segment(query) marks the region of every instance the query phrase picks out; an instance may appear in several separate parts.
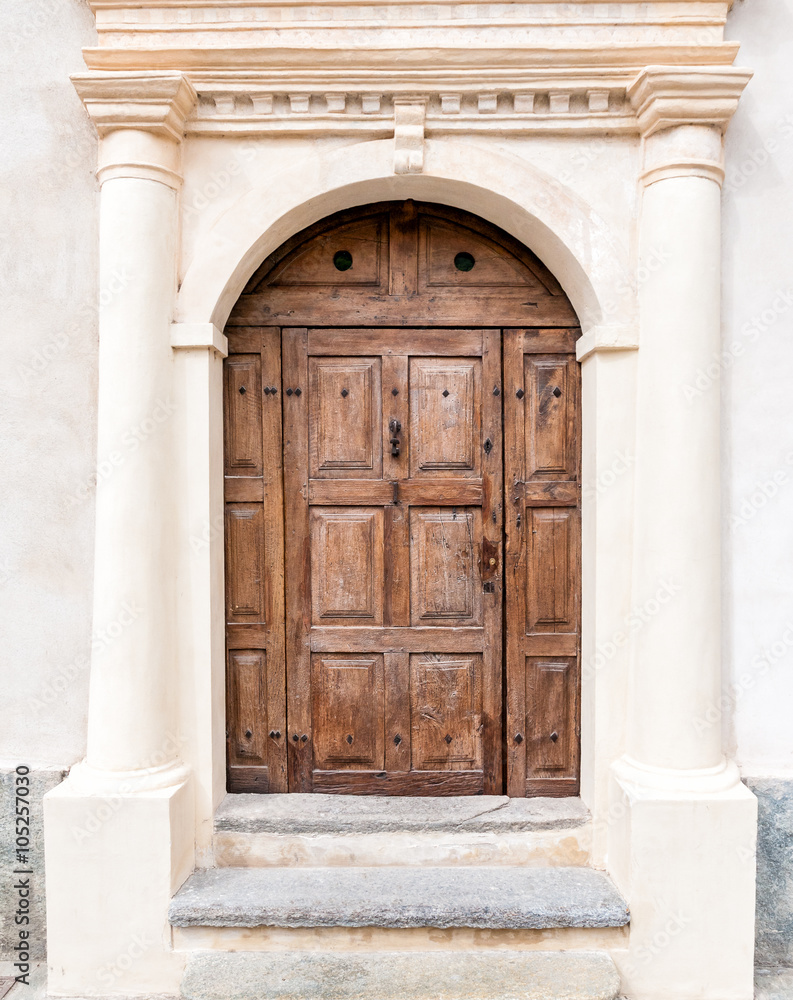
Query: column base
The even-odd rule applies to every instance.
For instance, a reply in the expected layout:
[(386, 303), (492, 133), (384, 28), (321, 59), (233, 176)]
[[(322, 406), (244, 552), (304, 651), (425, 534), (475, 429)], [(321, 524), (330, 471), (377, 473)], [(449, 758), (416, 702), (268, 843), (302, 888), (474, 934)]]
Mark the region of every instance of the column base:
[(69, 778), (45, 796), (44, 805), (49, 980), (48, 993), (70, 996), (177, 994), (185, 959), (172, 950), (167, 913), (169, 900), (194, 867), (194, 812), (192, 779), (158, 789), (127, 791), (86, 790), (85, 782)]
[(612, 766), (610, 796), (609, 872), (629, 901), (631, 913), (630, 945), (627, 952), (614, 954), (626, 995), (639, 1000), (753, 1000), (755, 877), (757, 802), (752, 793), (742, 784), (734, 764), (705, 771), (675, 772), (644, 768), (625, 757)]

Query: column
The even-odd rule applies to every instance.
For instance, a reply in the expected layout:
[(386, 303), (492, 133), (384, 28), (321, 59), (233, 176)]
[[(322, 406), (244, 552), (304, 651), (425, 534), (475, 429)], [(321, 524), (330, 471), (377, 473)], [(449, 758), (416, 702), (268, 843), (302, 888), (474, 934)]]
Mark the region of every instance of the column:
[(193, 786), (188, 770), (180, 762), (180, 734), (175, 707), (176, 649), (175, 427), (178, 405), (173, 379), (171, 327), (176, 291), (179, 233), (178, 205), (182, 135), (197, 95), (181, 73), (143, 74), (85, 73), (72, 79), (100, 134), (100, 297), (97, 473), (93, 643), (90, 688), (87, 757), (45, 800), (45, 843), (47, 871), (49, 990), (63, 994), (177, 993), (182, 961), (170, 948), (166, 907), (172, 894), (192, 869), (194, 854)]
[(631, 945), (621, 961), (623, 991), (642, 1000), (751, 999), (753, 992), (754, 859), (757, 806), (732, 763), (724, 759), (718, 710), (721, 692), (720, 539), (720, 404), (717, 384), (702, 394), (691, 394), (697, 371), (718, 358), (720, 341), (720, 194), (723, 133), (750, 74), (729, 68), (689, 69), (654, 67), (643, 72), (628, 90), (644, 140), (637, 280), (640, 320), (637, 385), (631, 676), (627, 754), (612, 767), (608, 867), (631, 903)]

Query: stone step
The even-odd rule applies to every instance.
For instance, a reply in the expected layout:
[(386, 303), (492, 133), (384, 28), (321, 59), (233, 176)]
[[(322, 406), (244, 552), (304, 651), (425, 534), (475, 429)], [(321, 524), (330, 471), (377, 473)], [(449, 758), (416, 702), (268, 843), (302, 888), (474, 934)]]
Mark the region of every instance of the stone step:
[(605, 873), (582, 867), (562, 868), (457, 867), (315, 868), (220, 868), (194, 872), (171, 901), (169, 919), (175, 927), (304, 927), (455, 928), (522, 929), (622, 927), (629, 922), (628, 905)]
[(615, 1000), (619, 993), (619, 977), (611, 959), (605, 952), (531, 952), (523, 951), (471, 952), (462, 951), (426, 952), (406, 951), (338, 953), (304, 951), (281, 953), (251, 952), (220, 953), (198, 952), (188, 956), (181, 994), (187, 1000)]
[(215, 863), (219, 866), (311, 866), (456, 865), (585, 866), (590, 862), (591, 824), (588, 811), (579, 798), (545, 798), (515, 799), (499, 796), (479, 796), (428, 798), (310, 794), (227, 794), (216, 813), (214, 843)]

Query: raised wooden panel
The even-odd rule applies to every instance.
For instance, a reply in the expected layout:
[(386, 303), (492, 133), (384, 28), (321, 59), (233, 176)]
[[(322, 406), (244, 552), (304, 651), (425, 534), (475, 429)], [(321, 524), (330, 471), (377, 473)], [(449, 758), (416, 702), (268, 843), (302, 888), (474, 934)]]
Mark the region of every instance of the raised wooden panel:
[(260, 355), (238, 355), (227, 359), (224, 366), (225, 390), (224, 394), (225, 470), (227, 476), (262, 476), (262, 387)]
[[(426, 263), (421, 272), (427, 287), (475, 287), (524, 288), (534, 286), (541, 287), (532, 273), (518, 260), (504, 248), (469, 229), (438, 219), (425, 218), (420, 220), (420, 241)], [(455, 266), (456, 257), (462, 267)]]
[(526, 355), (524, 361), (524, 377), (527, 407), (525, 424), (526, 442), (526, 474), (528, 479), (535, 477), (549, 479), (575, 478), (578, 472), (576, 431), (577, 425), (577, 362), (569, 356)]
[(577, 714), (576, 707), (577, 693), (576, 658), (526, 657), (526, 690), (527, 776), (528, 780), (545, 777), (549, 778), (573, 775), (577, 770)]
[(527, 530), (526, 632), (530, 634), (540, 632), (576, 632), (578, 619), (579, 565), (579, 516), (576, 508), (527, 508), (525, 514)]
[[(299, 247), (274, 269), (266, 281), (270, 286), (378, 286), (387, 274), (388, 252), (388, 219), (386, 215), (378, 215), (340, 226), (309, 240)], [(349, 254), (352, 264), (345, 269), (339, 269), (334, 262), (337, 254)]]
[(232, 761), (252, 765), (265, 763), (265, 745), (267, 730), (265, 687), (266, 683), (266, 652), (260, 649), (244, 650), (229, 650), (228, 659), (228, 670), (229, 756)]
[(480, 455), (481, 419), (481, 361), (471, 359), (411, 358), (409, 371), (411, 412), (411, 442), (410, 467), (412, 476), (478, 475), (481, 467)]
[(382, 624), (383, 594), (383, 513), (381, 509), (327, 508), (311, 508), (310, 524), (312, 615), (316, 625), (348, 623), (362, 625)]
[(384, 765), (384, 708), (383, 655), (313, 654), (312, 659), (312, 713), (315, 769), (336, 770), (348, 768), (381, 769)]
[(481, 730), (481, 709), (482, 699), (481, 656), (474, 654), (444, 656), (429, 653), (410, 655), (412, 766), (414, 770), (470, 770), (482, 767)]
[(481, 538), (481, 511), (473, 509), (429, 509), (415, 508), (410, 511), (411, 625), (454, 626), (480, 624), (482, 619), (481, 585), (477, 563), (478, 543)]
[(382, 454), (380, 368), (380, 358), (313, 358), (309, 360), (310, 408), (310, 473), (312, 477), (379, 477), (382, 473)]
[(258, 504), (226, 504), (226, 576), (227, 620), (231, 622), (266, 622), (265, 553), (265, 530), (262, 506)]

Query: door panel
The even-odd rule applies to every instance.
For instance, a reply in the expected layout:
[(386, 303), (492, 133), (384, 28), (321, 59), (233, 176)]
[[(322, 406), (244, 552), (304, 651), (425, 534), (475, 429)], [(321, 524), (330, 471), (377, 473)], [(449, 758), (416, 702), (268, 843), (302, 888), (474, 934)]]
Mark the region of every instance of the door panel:
[(225, 456), (226, 641), (227, 649), (227, 724), (228, 788), (233, 791), (287, 791), (284, 637), (281, 376), (280, 330), (271, 328), (253, 328), (230, 335), (230, 354), (224, 364)]
[(323, 770), (337, 770), (342, 768), (380, 770), (384, 767), (383, 719), (384, 713), (383, 655), (362, 656), (314, 654), (312, 658), (312, 714), (314, 722), (315, 766)]
[(383, 509), (316, 507), (310, 513), (313, 625), (345, 624), (374, 625), (382, 624), (383, 586)]
[(410, 675), (413, 769), (418, 770), (478, 770), (482, 768), (481, 714), (482, 710), (481, 681), (482, 677), (481, 656), (471, 654), (463, 657), (435, 654), (413, 654), (410, 658)]
[(311, 357), (309, 367), (309, 381), (312, 406), (310, 430), (311, 477), (380, 477), (382, 473), (382, 450), (380, 400), (380, 359), (364, 359)]
[[(496, 331), (378, 331), (317, 331), (283, 330), (285, 474), (287, 633), (290, 789), (403, 794), (501, 793), (501, 643), (500, 514), (501, 468), (500, 334)], [(482, 566), (483, 547), (489, 555), (486, 575)]]
[(476, 539), (482, 537), (480, 509), (411, 508), (411, 545), (410, 552), (412, 625), (438, 625), (453, 626), (482, 624), (482, 590), (478, 583)]
[(579, 772), (580, 552), (580, 434), (579, 367), (573, 352), (574, 340), (566, 330), (509, 330), (504, 332), (504, 368), (505, 474), (509, 488), (509, 512), (506, 518), (507, 637), (506, 676), (506, 707), (507, 790), (509, 795), (570, 795), (578, 792)]
[(409, 375), (411, 415), (410, 435), (411, 455), (411, 476), (479, 476), (481, 443), (480, 423), (481, 391), (481, 362), (473, 359), (451, 359), (411, 358)]

